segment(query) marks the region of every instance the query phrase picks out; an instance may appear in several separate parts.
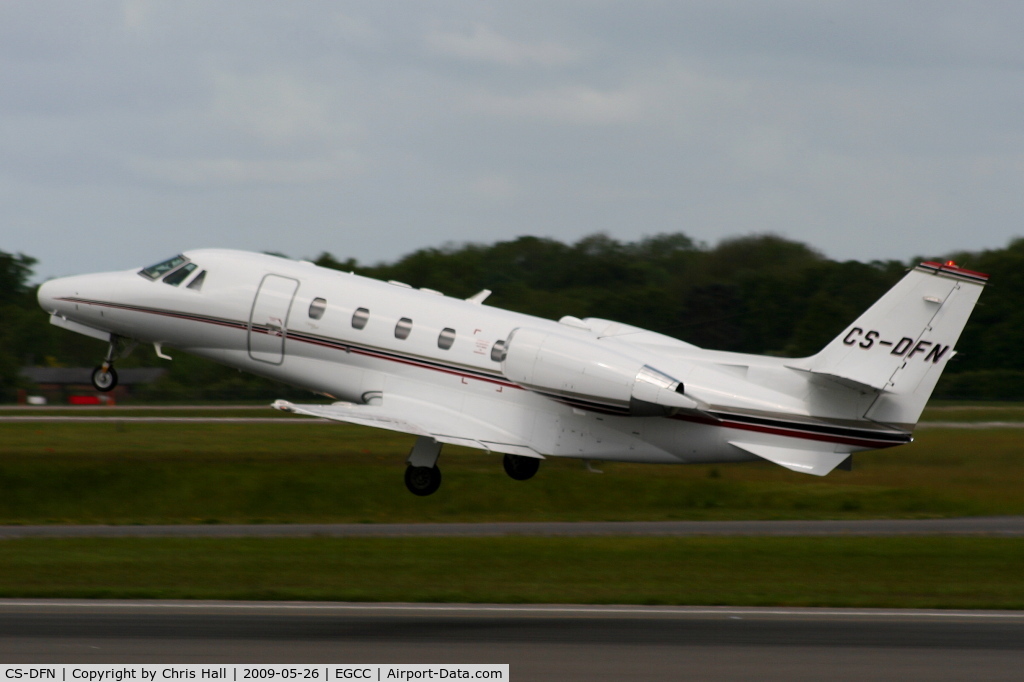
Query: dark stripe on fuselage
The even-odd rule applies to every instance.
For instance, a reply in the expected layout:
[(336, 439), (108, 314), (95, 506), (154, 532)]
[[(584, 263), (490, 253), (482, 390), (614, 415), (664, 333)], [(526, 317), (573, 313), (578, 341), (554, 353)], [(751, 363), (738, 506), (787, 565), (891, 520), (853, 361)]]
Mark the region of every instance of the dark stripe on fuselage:
[[(462, 377), (475, 379), (507, 387), (521, 389), (518, 385), (511, 383), (501, 375), (463, 366), (442, 363), (418, 356), (401, 354), (375, 347), (362, 345), (327, 337), (286, 330), (285, 338), (323, 347), (391, 361), (412, 366), (418, 366)], [(240, 321), (155, 308), (127, 305), (94, 300), (74, 298), (62, 298), (63, 301), (124, 310), (216, 325), (249, 332), (250, 324)], [(252, 325), (252, 332), (267, 334), (272, 332), (266, 326)], [(281, 334), (276, 328), (273, 333)]]
[[(790, 419), (736, 414), (722, 411), (710, 410), (705, 415), (681, 414), (673, 415), (674, 419), (713, 426), (737, 429), (810, 440), (874, 448), (884, 448), (906, 443), (912, 440), (910, 433), (803, 422)], [(557, 402), (588, 411), (617, 416), (628, 416), (629, 408), (522, 387), (509, 381), (502, 375), (457, 365), (447, 364), (418, 356), (408, 355), (322, 336), (286, 330), (286, 338), (313, 345), (417, 367), (521, 390), (529, 390)], [(63, 301), (118, 309), (216, 325), (246, 331), (251, 328), (247, 322), (161, 309), (74, 298), (62, 298)], [(265, 334), (269, 332), (268, 328), (254, 325), (251, 331)]]
[(610, 415), (621, 416), (630, 416), (629, 408), (614, 404), (598, 402), (578, 397), (549, 392), (534, 388), (526, 388), (534, 393), (536, 393), (556, 402), (564, 404), (574, 408), (582, 409), (587, 411)]
[(178, 319), (200, 322), (244, 330), (248, 330), (248, 324), (228, 319), (160, 309), (140, 307), (95, 300), (67, 297), (56, 300), (129, 311), (130, 312), (139, 312), (158, 315)]
[(401, 354), (375, 347), (361, 345), (320, 336), (288, 331), (288, 337), (306, 343), (350, 353), (387, 360), (407, 365), (421, 367), (445, 373), (492, 383), (507, 387), (520, 389), (521, 387), (506, 380), (503, 376), (458, 365), (450, 365), (418, 356)]
[(706, 417), (689, 414), (675, 414), (675, 419), (735, 429), (810, 440), (881, 449), (911, 442), (912, 438), (911, 434), (906, 432), (833, 425), (822, 423), (811, 423), (781, 418), (745, 415), (713, 410), (709, 410)]

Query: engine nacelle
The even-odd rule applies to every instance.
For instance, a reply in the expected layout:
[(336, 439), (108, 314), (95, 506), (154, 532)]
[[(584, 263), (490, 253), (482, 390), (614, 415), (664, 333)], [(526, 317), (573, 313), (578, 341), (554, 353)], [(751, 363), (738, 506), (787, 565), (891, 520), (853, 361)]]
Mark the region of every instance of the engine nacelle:
[(638, 416), (665, 415), (676, 409), (695, 409), (699, 404), (684, 395), (682, 383), (638, 359), (604, 346), (592, 339), (576, 338), (552, 332), (527, 328), (518, 328), (512, 332), (506, 342), (501, 367), (506, 377), (517, 385), (545, 396), (583, 409), (618, 414)]

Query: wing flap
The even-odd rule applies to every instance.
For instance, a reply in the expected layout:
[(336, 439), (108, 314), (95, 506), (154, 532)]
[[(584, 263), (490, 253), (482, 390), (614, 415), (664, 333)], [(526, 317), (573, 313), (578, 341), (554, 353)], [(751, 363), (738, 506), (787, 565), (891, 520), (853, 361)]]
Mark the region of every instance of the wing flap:
[(387, 395), (386, 405), (358, 405), (353, 403), (341, 402), (328, 405), (297, 405), (285, 400), (279, 400), (272, 404), (275, 409), (304, 415), (423, 436), (428, 436), (439, 442), (501, 453), (513, 454), (543, 459), (542, 455), (532, 449), (528, 443), (502, 430), (459, 413), (409, 398)]
[(820, 476), (825, 476), (849, 457), (849, 453), (843, 453), (801, 450), (768, 445), (729, 441), (729, 444), (762, 458), (796, 472)]

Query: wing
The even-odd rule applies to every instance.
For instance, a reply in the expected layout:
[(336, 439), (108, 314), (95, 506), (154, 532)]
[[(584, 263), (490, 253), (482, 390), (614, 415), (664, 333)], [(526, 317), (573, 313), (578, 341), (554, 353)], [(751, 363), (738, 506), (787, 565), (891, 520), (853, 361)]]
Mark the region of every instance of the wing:
[(376, 405), (358, 405), (353, 403), (341, 402), (328, 405), (296, 405), (284, 400), (278, 400), (272, 405), (275, 409), (305, 415), (429, 437), (439, 442), (481, 449), (493, 452), (512, 454), (543, 459), (542, 455), (535, 451), (522, 438), (489, 424), (437, 405), (402, 396), (388, 395), (385, 400), (386, 404)]

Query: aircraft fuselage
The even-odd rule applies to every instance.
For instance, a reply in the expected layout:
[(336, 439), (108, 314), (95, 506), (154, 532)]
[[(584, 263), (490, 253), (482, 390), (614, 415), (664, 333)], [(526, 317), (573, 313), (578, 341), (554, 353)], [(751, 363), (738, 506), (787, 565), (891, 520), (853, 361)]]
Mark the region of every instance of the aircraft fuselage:
[(482, 296), (464, 300), (394, 282), (388, 283), (273, 256), (208, 248), (184, 253), (184, 261), (161, 271), (134, 270), (61, 278), (40, 287), (39, 301), (55, 324), (99, 338), (129, 339), (155, 345), (159, 353), (185, 352), (315, 392), (347, 404), (321, 415), (513, 455), (661, 463), (745, 461), (766, 458), (798, 471), (825, 474), (853, 452), (909, 442), (911, 424), (864, 419), (879, 394), (854, 382), (852, 389), (824, 379), (811, 362), (704, 350), (660, 334), (598, 318), (547, 320), (483, 305)]

